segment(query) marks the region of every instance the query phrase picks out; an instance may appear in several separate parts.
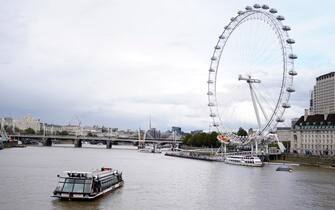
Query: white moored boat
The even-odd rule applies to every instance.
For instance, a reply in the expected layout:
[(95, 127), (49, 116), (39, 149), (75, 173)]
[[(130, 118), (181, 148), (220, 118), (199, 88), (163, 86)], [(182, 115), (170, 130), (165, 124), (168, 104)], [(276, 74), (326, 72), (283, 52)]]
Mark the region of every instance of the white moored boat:
[(227, 155), (225, 159), (225, 163), (238, 165), (247, 166), (259, 167), (263, 166), (263, 164), (259, 157), (255, 156), (247, 155)]

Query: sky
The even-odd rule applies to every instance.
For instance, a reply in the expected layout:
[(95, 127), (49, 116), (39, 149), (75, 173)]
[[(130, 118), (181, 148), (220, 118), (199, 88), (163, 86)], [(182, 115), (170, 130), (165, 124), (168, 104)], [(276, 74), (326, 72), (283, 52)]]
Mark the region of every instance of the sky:
[[(62, 124), (75, 124), (80, 121), (82, 125), (101, 125), (126, 129), (147, 128), (151, 116), (152, 126), (163, 130), (177, 125), (187, 131), (199, 129), (207, 130), (210, 122), (207, 97), (207, 83), (210, 58), (219, 35), (235, 13), (256, 2), (243, 0), (236, 1), (230, 0), (172, 0), (168, 1), (156, 0), (59, 0), (55, 1), (47, 0), (0, 0), (1, 5), (0, 10), (0, 116), (9, 116), (19, 118), (29, 114), (47, 123)], [(309, 102), (309, 93), (315, 82), (315, 77), (335, 70), (335, 50), (334, 33), (335, 17), (334, 13), (335, 1), (325, 0), (318, 4), (311, 0), (307, 1), (274, 0), (272, 1), (258, 1), (275, 8), (286, 17), (285, 23), (293, 28), (289, 35), (296, 40), (294, 51), (299, 57), (295, 66), (299, 75), (295, 78), (294, 85), (296, 92), (291, 99), (292, 108), (284, 116), (288, 119), (302, 115)]]

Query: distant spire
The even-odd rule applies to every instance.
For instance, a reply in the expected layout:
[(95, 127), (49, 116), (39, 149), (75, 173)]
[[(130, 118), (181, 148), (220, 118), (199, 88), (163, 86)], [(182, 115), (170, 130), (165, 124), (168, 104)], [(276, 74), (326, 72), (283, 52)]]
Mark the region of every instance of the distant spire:
[(149, 116), (149, 130), (151, 130), (151, 113)]

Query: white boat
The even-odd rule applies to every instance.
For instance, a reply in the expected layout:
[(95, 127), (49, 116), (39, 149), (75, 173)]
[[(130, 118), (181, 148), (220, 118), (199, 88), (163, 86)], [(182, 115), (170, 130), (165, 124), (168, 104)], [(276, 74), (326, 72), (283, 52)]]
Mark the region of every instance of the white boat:
[(225, 159), (225, 163), (231, 164), (238, 165), (246, 166), (259, 167), (263, 166), (263, 164), (259, 157), (255, 156), (247, 155), (227, 155)]
[(122, 173), (119, 172), (110, 168), (100, 168), (102, 169), (90, 172), (66, 171), (67, 176), (59, 176), (59, 181), (58, 185), (54, 191), (52, 197), (56, 197), (61, 199), (76, 200), (74, 199), (88, 200), (93, 199), (102, 195), (110, 191), (112, 191), (120, 187), (122, 187), (124, 182), (122, 178)]

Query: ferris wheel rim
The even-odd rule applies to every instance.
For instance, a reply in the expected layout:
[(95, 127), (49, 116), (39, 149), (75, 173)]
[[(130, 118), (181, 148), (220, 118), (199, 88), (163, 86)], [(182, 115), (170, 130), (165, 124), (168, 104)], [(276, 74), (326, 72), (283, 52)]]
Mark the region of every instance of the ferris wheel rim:
[[(289, 103), (290, 95), (294, 92), (293, 83), (293, 76), (297, 75), (294, 69), (294, 60), (298, 57), (293, 53), (292, 46), (295, 42), (288, 34), (288, 32), (291, 28), (281, 23), (285, 19), (282, 15), (275, 16), (278, 10), (271, 9), (266, 5), (261, 6), (260, 8), (256, 8), (257, 5), (253, 5), (255, 9), (247, 6), (245, 11), (239, 11), (237, 16), (231, 18), (229, 24), (225, 27), (216, 44), (211, 59), (208, 80), (208, 104), (210, 111), (210, 116), (212, 119), (214, 127), (216, 127), (220, 134), (224, 131), (219, 127), (223, 127), (221, 116), (219, 110), (218, 101), (216, 91), (218, 69), (220, 64), (221, 57), (227, 42), (235, 30), (236, 28), (250, 20), (261, 17), (261, 20), (268, 24), (273, 29), (278, 40), (280, 40), (282, 56), (282, 75), (280, 92), (275, 106), (270, 118), (260, 130), (259, 128), (259, 135), (266, 135), (274, 131), (278, 123), (282, 121), (285, 110), (290, 107)], [(211, 81), (211, 74), (215, 74), (214, 81)], [(249, 20), (248, 17), (252, 17)]]

